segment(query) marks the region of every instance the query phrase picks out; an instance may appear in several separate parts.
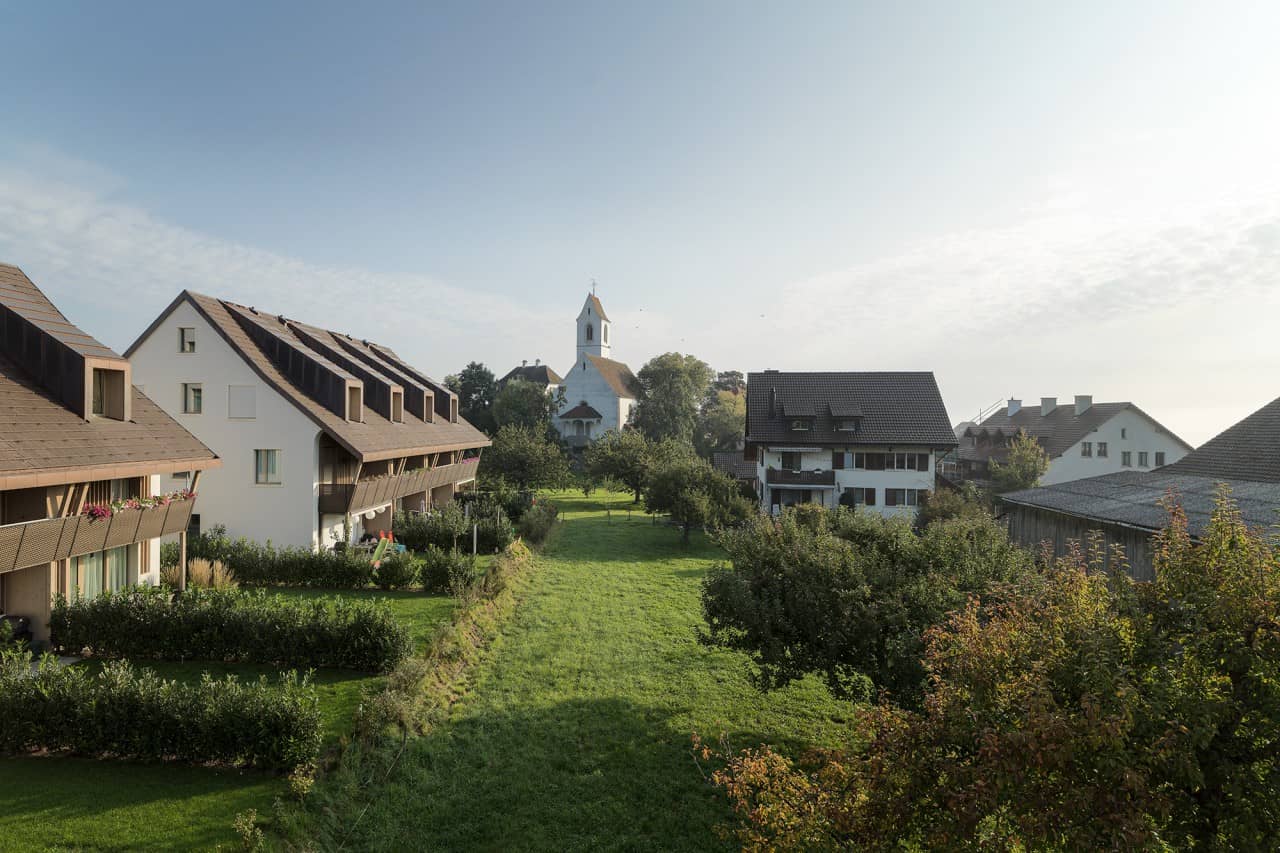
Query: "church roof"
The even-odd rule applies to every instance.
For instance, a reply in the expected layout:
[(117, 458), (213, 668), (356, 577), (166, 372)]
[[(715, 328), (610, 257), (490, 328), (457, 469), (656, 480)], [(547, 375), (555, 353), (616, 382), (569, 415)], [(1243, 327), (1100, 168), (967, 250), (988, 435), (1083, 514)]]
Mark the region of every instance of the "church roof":
[(596, 355), (587, 354), (586, 357), (620, 398), (637, 399), (639, 392), (639, 383), (629, 367), (624, 363)]
[(588, 297), (588, 301), (598, 316), (603, 320), (608, 321), (609, 319), (603, 308), (602, 304), (595, 294), (590, 294)]

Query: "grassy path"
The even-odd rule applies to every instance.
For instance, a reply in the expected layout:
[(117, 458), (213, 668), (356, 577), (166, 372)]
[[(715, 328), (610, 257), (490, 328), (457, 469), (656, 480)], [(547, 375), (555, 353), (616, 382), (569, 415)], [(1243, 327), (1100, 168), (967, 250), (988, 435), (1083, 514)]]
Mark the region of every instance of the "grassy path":
[(714, 829), (729, 818), (724, 804), (702, 779), (688, 752), (692, 731), (713, 739), (724, 733), (735, 748), (766, 742), (781, 746), (834, 742), (845, 729), (844, 709), (811, 680), (763, 697), (749, 685), (742, 656), (697, 645), (693, 630), (700, 624), (699, 583), (719, 555), (706, 541), (683, 547), (676, 532), (640, 519), (625, 521), (626, 497), (609, 495), (590, 500), (568, 495), (557, 498), (568, 518), (542, 557), (516, 614), (481, 666), (472, 692), (456, 707), (449, 722), (411, 745), (389, 780), (368, 792), (373, 803), (346, 844), (350, 849), (543, 850), (706, 850), (725, 845)]

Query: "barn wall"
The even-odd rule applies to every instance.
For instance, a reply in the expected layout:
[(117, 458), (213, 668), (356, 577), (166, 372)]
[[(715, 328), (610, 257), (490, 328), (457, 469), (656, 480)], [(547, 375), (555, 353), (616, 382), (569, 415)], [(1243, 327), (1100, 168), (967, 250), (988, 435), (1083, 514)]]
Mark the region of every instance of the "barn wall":
[(1082, 550), (1087, 548), (1090, 535), (1095, 532), (1102, 534), (1107, 553), (1106, 569), (1116, 568), (1111, 552), (1116, 544), (1123, 548), (1129, 575), (1135, 579), (1147, 581), (1154, 579), (1150, 540), (1151, 534), (1144, 531), (1083, 519), (1079, 517), (1031, 507), (1007, 505), (1006, 514), (1011, 540), (1038, 553), (1044, 543), (1049, 543), (1054, 556), (1062, 556), (1068, 553), (1072, 542), (1078, 542)]

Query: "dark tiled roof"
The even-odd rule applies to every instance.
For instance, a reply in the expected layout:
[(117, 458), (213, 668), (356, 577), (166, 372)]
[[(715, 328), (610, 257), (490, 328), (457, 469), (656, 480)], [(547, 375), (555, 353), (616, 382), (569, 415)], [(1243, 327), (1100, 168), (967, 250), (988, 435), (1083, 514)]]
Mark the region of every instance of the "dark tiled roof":
[(1280, 483), (1280, 399), (1276, 399), (1240, 421), (1179, 460), (1161, 469), (1162, 473), (1193, 475), (1274, 483)]
[(1083, 518), (1155, 531), (1165, 526), (1168, 517), (1158, 503), (1171, 490), (1179, 495), (1193, 536), (1199, 536), (1208, 525), (1220, 484), (1225, 483), (1229, 487), (1246, 523), (1255, 528), (1269, 528), (1280, 520), (1280, 484), (1183, 474), (1169, 472), (1175, 465), (1149, 472), (1122, 472), (1005, 494), (1000, 498), (1007, 503), (1038, 508)]
[[(1037, 439), (1051, 458), (1059, 457), (1079, 441), (1121, 412), (1132, 409), (1151, 421), (1156, 427), (1180, 442), (1178, 437), (1129, 402), (1094, 403), (1084, 412), (1077, 416), (1072, 401), (1059, 405), (1047, 416), (1042, 416), (1039, 405), (1024, 406), (1011, 417), (1008, 413), (1008, 407), (1003, 408), (984, 419), (981, 424), (968, 428), (966, 435), (979, 435), (985, 432), (995, 435), (1011, 436), (1022, 430)], [(989, 448), (965, 448), (962, 443), (961, 458), (978, 458), (965, 454), (973, 453), (985, 459), (993, 455), (1002, 459), (1003, 449), (992, 455)]]
[[(747, 397), (747, 440), (751, 442), (800, 444), (805, 445), (895, 444), (950, 448), (958, 444), (932, 372), (789, 372), (771, 371), (749, 374)], [(836, 430), (838, 416), (830, 414), (835, 411), (861, 411), (861, 425), (857, 433)], [(788, 417), (813, 416), (812, 430), (802, 433), (789, 430)], [(776, 395), (776, 406), (771, 415), (771, 397)]]
[[(363, 461), (375, 461), (388, 458), (487, 446), (491, 443), (485, 435), (461, 418), (455, 424), (439, 414), (429, 423), (406, 412), (403, 423), (394, 423), (367, 405), (363, 406), (363, 422), (350, 422), (307, 393), (280, 370), (247, 329), (261, 330), (262, 340), (290, 348), (295, 358), (301, 358), (312, 366), (306, 374), (324, 373), (340, 380), (360, 381), (350, 372), (311, 347), (289, 326), (293, 321), (185, 290), (126, 352), (132, 353), (182, 300), (188, 300), (260, 377), (327, 433)], [(326, 340), (363, 354), (385, 369), (380, 373), (401, 375), (433, 392), (437, 400), (448, 393), (442, 385), (421, 375), (387, 348), (314, 327), (301, 326), (311, 334), (329, 335)]]
[(718, 470), (740, 480), (754, 480), (757, 476), (756, 466), (755, 462), (743, 459), (743, 451), (725, 451), (712, 453), (712, 466)]
[(0, 304), (32, 323), (47, 334), (83, 356), (119, 359), (119, 355), (70, 322), (17, 266), (0, 263)]
[(621, 362), (599, 356), (587, 354), (586, 358), (593, 364), (613, 390), (620, 398), (633, 399), (638, 398), (639, 388), (639, 383), (629, 367)]
[(602, 419), (602, 414), (584, 402), (579, 404), (558, 416), (563, 419)]
[(524, 365), (512, 369), (497, 382), (500, 387), (513, 380), (518, 379), (535, 383), (544, 387), (561, 384), (563, 380), (558, 374), (547, 365)]

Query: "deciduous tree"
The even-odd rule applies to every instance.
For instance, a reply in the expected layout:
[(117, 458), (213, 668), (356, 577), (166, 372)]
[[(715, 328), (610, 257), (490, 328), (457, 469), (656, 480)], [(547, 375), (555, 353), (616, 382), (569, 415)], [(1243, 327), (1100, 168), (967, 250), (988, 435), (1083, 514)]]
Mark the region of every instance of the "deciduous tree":
[(707, 527), (726, 525), (746, 518), (751, 513), (751, 506), (743, 497), (735, 481), (712, 467), (707, 461), (693, 456), (685, 456), (664, 463), (654, 470), (645, 489), (645, 504), (648, 511), (668, 514), (681, 528), (684, 541), (688, 543), (691, 529), (696, 526)]
[(525, 426), (509, 424), (499, 429), (492, 445), (482, 453), (480, 475), (487, 480), (501, 480), (523, 489), (554, 488), (564, 485), (569, 479), (568, 463), (558, 444), (549, 440), (544, 432)]
[(635, 429), (608, 430), (588, 446), (584, 454), (584, 466), (589, 478), (596, 483), (609, 479), (622, 483), (633, 493), (635, 503), (639, 503), (651, 472), (663, 462), (692, 453), (692, 448), (677, 442), (652, 442)]
[(706, 363), (695, 357), (672, 352), (655, 357), (645, 364), (636, 376), (641, 390), (633, 414), (633, 425), (652, 441), (674, 440), (691, 444), (696, 429), (700, 406), (705, 398), (712, 379), (712, 370)]
[(563, 406), (564, 390), (558, 387), (553, 393), (536, 383), (520, 379), (511, 380), (497, 392), (492, 408), (495, 425), (498, 429), (510, 425), (526, 427), (551, 437), (554, 433), (553, 419)]
[(746, 414), (746, 396), (726, 390), (712, 392), (705, 402), (698, 418), (694, 444), (699, 454), (707, 458), (717, 451), (737, 450), (744, 438)]
[(1020, 430), (1010, 443), (1008, 456), (1005, 464), (993, 459), (990, 463), (990, 469), (993, 488), (997, 494), (1035, 487), (1048, 469), (1050, 460), (1044, 448), (1032, 437)]
[(497, 390), (497, 384), (493, 373), (483, 363), (472, 361), (458, 374), (446, 376), (445, 385), (459, 397), (459, 415), (477, 428), (491, 435), (495, 429), (492, 407)]

